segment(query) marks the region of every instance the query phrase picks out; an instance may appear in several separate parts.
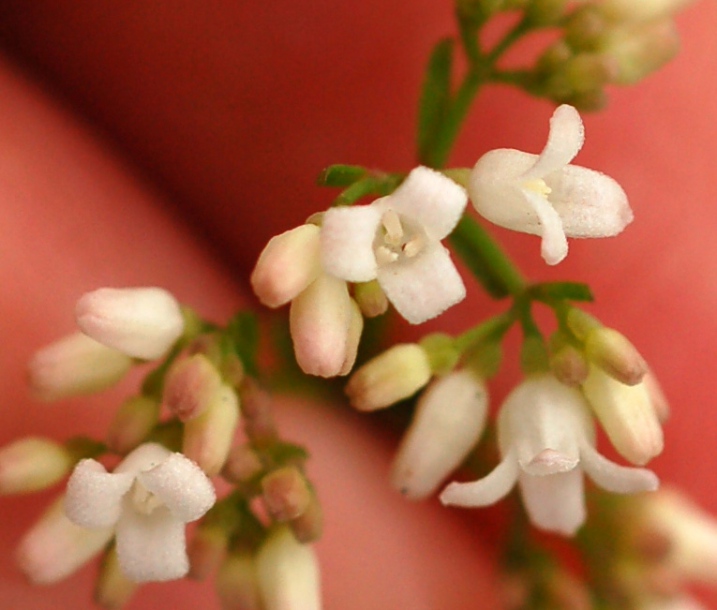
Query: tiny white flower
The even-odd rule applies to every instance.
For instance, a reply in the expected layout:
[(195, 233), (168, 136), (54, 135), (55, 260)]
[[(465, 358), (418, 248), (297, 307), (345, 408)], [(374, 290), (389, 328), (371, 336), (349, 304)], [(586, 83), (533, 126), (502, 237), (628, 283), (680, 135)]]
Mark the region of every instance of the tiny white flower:
[(68, 517), (73, 523), (89, 529), (114, 530), (120, 566), (127, 577), (136, 582), (173, 580), (182, 577), (188, 572), (184, 524), (199, 519), (211, 508), (216, 498), (211, 482), (196, 464), (181, 454), (171, 452), (161, 445), (148, 443), (134, 450), (109, 474), (98, 461), (87, 459), (79, 462), (68, 482), (65, 509)]
[(455, 227), (462, 215), (467, 201), (465, 191), (451, 180), (435, 171), (422, 166), (412, 171), (398, 189), (389, 196), (378, 199), (369, 205), (333, 208), (325, 212), (321, 233), (322, 267), (330, 274), (349, 282), (366, 282), (376, 279), (388, 299), (405, 319), (414, 324), (421, 323), (438, 315), (465, 297), (465, 288), (446, 248), (440, 243)]
[(585, 521), (585, 507), (582, 470), (599, 486), (615, 493), (630, 493), (657, 489), (659, 481), (650, 470), (623, 467), (611, 462), (596, 451), (594, 426), (585, 400), (579, 390), (564, 385), (550, 375), (538, 375), (525, 380), (507, 398), (500, 411), (497, 424), (498, 440), (502, 461), (489, 475), (477, 481), (468, 483), (450, 483), (440, 496), (442, 503), (469, 507), (490, 505), (504, 497), (518, 483), (529, 519), (539, 528), (571, 536)]
[(505, 228), (542, 236), (541, 253), (547, 264), (558, 264), (568, 253), (567, 237), (605, 237), (617, 235), (632, 221), (633, 216), (624, 191), (613, 179), (599, 172), (569, 164), (583, 146), (584, 134), (582, 121), (576, 109), (568, 105), (562, 105), (555, 110), (550, 122), (550, 131), (547, 143), (540, 156), (511, 149), (499, 149), (488, 152), (477, 162), (469, 177), (468, 192), (476, 210), (489, 221)]

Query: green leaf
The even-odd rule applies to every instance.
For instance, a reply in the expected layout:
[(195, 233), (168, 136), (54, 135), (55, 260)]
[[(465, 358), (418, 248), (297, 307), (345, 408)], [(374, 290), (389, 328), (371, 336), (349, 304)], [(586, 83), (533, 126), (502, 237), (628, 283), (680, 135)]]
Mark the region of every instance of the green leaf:
[(353, 183), (340, 194), (333, 202), (333, 206), (342, 206), (351, 205), (367, 195), (374, 195), (383, 196), (391, 194), (401, 182), (404, 177), (400, 174), (389, 174), (381, 173), (379, 174), (369, 175)]
[(337, 187), (348, 187), (367, 175), (367, 169), (361, 166), (337, 164), (327, 167), (318, 178), (317, 182), (320, 186)]
[(417, 133), (417, 140), (419, 159), (423, 160), (429, 158), (429, 153), (437, 134), (440, 130), (450, 103), (451, 74), (453, 61), (453, 39), (447, 38), (438, 42), (431, 54), (427, 67), (419, 107)]
[(541, 301), (568, 300), (568, 301), (591, 302), (594, 300), (590, 287), (586, 284), (577, 282), (552, 282), (548, 283), (537, 284), (531, 287), (529, 291), (531, 297), (536, 300)]
[(241, 360), (248, 373), (253, 375), (257, 375), (257, 356), (259, 344), (259, 326), (257, 316), (251, 312), (239, 312), (230, 320), (227, 329), (227, 335), (232, 341), (235, 352)]

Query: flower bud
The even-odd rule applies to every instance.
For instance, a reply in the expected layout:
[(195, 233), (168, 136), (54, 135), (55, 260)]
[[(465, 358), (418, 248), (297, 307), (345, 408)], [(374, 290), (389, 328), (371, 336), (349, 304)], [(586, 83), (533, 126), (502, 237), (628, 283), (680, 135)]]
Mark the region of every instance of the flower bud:
[(532, 0), (526, 9), (526, 17), (530, 22), (536, 26), (548, 26), (556, 23), (563, 18), (569, 0)]
[(112, 451), (121, 454), (125, 454), (139, 446), (151, 432), (159, 420), (159, 402), (145, 396), (135, 396), (125, 401), (117, 411), (109, 427), (107, 435), (107, 444)]
[(323, 530), (323, 511), (320, 503), (314, 491), (309, 489), (310, 496), (308, 505), (301, 515), (291, 520), (288, 525), (297, 541), (304, 544), (316, 541), (320, 538)]
[(221, 473), (224, 478), (230, 482), (245, 488), (264, 470), (264, 466), (257, 452), (249, 444), (238, 444), (232, 446), (225, 464)]
[(248, 377), (242, 384), (240, 390), (242, 410), (244, 421), (244, 428), (247, 436), (256, 445), (263, 445), (274, 442), (278, 436), (277, 430), (273, 418), (271, 403), (271, 399), (268, 393), (260, 387), (258, 383)]
[(184, 319), (179, 305), (175, 298), (167, 291), (156, 287), (144, 288), (102, 288), (83, 295), (76, 304), (75, 313), (78, 326), (87, 335), (106, 346), (111, 347), (131, 357), (147, 360), (152, 360), (162, 357), (180, 337), (184, 330)]
[(599, 9), (606, 17), (615, 22), (630, 21), (648, 21), (668, 17), (677, 12), (695, 0), (600, 0)]
[(365, 364), (352, 375), (345, 389), (353, 407), (361, 411), (377, 410), (409, 397), (427, 384), (431, 377), (432, 372), (428, 356), (423, 348), (416, 344), (399, 344), (382, 353)]
[(301, 369), (308, 374), (324, 377), (331, 377), (341, 374), (352, 357), (351, 351), (352, 345), (348, 345), (351, 325), (353, 321), (352, 302), (344, 281), (322, 274), (292, 302), (290, 313), (290, 329), (297, 361)]
[(484, 383), (467, 370), (460, 370), (434, 380), (419, 398), (411, 424), (404, 436), (392, 470), (392, 485), (410, 499), (422, 499), (433, 493), (447, 475), (459, 466), (478, 441), (485, 425), (488, 403), (488, 396)]
[(381, 315), (387, 311), (388, 307), (388, 300), (385, 294), (376, 280), (354, 284), (354, 297), (360, 308), (362, 315), (367, 318), (372, 318)]
[(338, 376), (344, 376), (350, 373), (354, 366), (357, 355), (364, 324), (364, 320), (359, 307), (355, 301), (351, 300), (350, 303), (349, 326), (346, 336), (345, 358), (341, 369)]
[(589, 374), (589, 366), (582, 352), (569, 344), (565, 344), (552, 352), (549, 360), (551, 370), (557, 379), (566, 386), (575, 387), (582, 385)]
[(113, 385), (123, 378), (133, 364), (131, 358), (80, 333), (74, 333), (36, 352), (29, 364), (28, 370), (30, 387), (43, 400), (55, 400), (66, 397), (97, 392)]
[(319, 566), (314, 552), (311, 546), (297, 542), (292, 533), (285, 525), (274, 530), (260, 548), (256, 560), (257, 573), (262, 599), (266, 610), (317, 610), (321, 609), (319, 574)]
[(216, 367), (205, 355), (198, 353), (174, 363), (167, 374), (163, 392), (163, 404), (183, 422), (197, 417), (207, 409), (222, 386), (222, 379)]
[(182, 453), (188, 458), (196, 462), (208, 476), (213, 476), (219, 473), (224, 465), (230, 450), (239, 419), (239, 401), (235, 391), (227, 385), (223, 385), (208, 408), (199, 416), (185, 423), (184, 428)]
[(115, 546), (104, 555), (94, 592), (94, 600), (100, 606), (109, 610), (118, 610), (126, 605), (139, 587), (139, 585), (127, 578), (121, 570)]
[(295, 466), (286, 466), (275, 470), (263, 477), (261, 483), (264, 505), (272, 519), (279, 522), (286, 522), (301, 516), (308, 506), (311, 498), (311, 494), (305, 478)]
[(266, 610), (261, 602), (255, 562), (253, 556), (247, 552), (234, 552), (226, 557), (219, 570), (216, 580), (217, 591), (221, 604), (222, 610)]
[(624, 384), (629, 385), (635, 385), (641, 382), (648, 369), (647, 363), (634, 346), (624, 335), (613, 329), (605, 327), (601, 327), (589, 333), (585, 341), (585, 354), (590, 361), (602, 369), (609, 375)]
[(114, 533), (113, 528), (89, 530), (76, 525), (67, 518), (64, 509), (64, 497), (56, 500), (46, 511), (40, 519), (26, 534), (19, 544), (16, 556), (18, 566), (33, 584), (46, 585), (55, 583), (72, 574), (93, 557), (98, 554), (111, 539)]
[(58, 482), (68, 474), (74, 465), (74, 460), (70, 452), (62, 445), (48, 439), (30, 437), (18, 440), (0, 449), (0, 495), (4, 495), (33, 492), (47, 488)]
[(621, 383), (594, 365), (583, 385), (584, 394), (615, 448), (621, 455), (634, 464), (643, 465), (662, 451), (664, 445), (663, 432), (654, 407), (650, 399), (650, 395), (644, 383), (630, 386)]
[(294, 299), (314, 281), (321, 274), (319, 227), (313, 224), (305, 224), (274, 237), (268, 243), (260, 255), (250, 279), (253, 290), (263, 305), (274, 308), (279, 307)]

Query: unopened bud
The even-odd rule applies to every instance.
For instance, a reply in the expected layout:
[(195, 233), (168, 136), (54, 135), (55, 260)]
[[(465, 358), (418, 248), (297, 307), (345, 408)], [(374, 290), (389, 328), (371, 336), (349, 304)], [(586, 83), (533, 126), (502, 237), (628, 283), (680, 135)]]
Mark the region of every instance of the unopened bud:
[(590, 361), (602, 369), (610, 376), (627, 385), (635, 385), (641, 382), (648, 369), (647, 364), (635, 347), (625, 336), (612, 328), (602, 327), (590, 332), (585, 341), (585, 354)]
[(644, 385), (654, 409), (660, 422), (663, 423), (669, 419), (670, 413), (670, 406), (668, 401), (657, 378), (651, 370), (648, 370), (643, 380)]
[(309, 504), (311, 495), (304, 475), (295, 466), (285, 466), (271, 472), (262, 478), (261, 485), (263, 493), (263, 500), (268, 513), (274, 521), (285, 522), (297, 518), (305, 511)]
[(221, 388), (222, 384), (222, 379), (216, 367), (205, 355), (198, 353), (177, 362), (173, 365), (167, 375), (163, 393), (163, 404), (182, 421), (186, 422), (202, 414), (210, 405)]
[(600, 38), (604, 33), (608, 27), (605, 17), (593, 4), (589, 4), (574, 11), (568, 19), (565, 30), (565, 41), (574, 51), (592, 51)]
[(452, 336), (442, 333), (434, 333), (424, 337), (420, 342), (420, 347), (426, 352), (432, 372), (439, 375), (451, 372), (455, 367), (462, 353), (457, 349), (455, 340)]
[(126, 577), (120, 567), (116, 550), (113, 546), (105, 555), (102, 562), (98, 578), (95, 585), (94, 600), (100, 606), (109, 610), (118, 610), (126, 605), (140, 586)]
[(302, 514), (289, 522), (288, 524), (296, 540), (304, 544), (316, 541), (320, 538), (323, 531), (323, 510), (314, 490), (310, 490), (310, 497), (308, 505)]
[(338, 376), (344, 376), (351, 372), (355, 363), (362, 334), (364, 323), (364, 319), (359, 307), (355, 301), (351, 300), (351, 307), (350, 312), (349, 325), (346, 337), (345, 359), (341, 369)]
[(64, 446), (48, 439), (30, 437), (18, 440), (0, 449), (0, 495), (4, 495), (33, 492), (47, 488), (58, 482), (68, 474), (74, 465), (75, 460), (71, 454)]
[(241, 385), (240, 392), (245, 431), (248, 437), (257, 445), (263, 445), (276, 441), (278, 434), (272, 412), (271, 399), (268, 393), (260, 387), (258, 383), (251, 378), (247, 378)]
[(695, 0), (601, 0), (599, 7), (600, 11), (604, 14), (611, 20), (615, 22), (630, 21), (634, 22), (641, 21), (648, 21), (668, 17), (677, 12)]
[(247, 487), (261, 474), (264, 469), (263, 463), (255, 450), (249, 444), (237, 444), (232, 446), (228, 457), (222, 470), (222, 476), (231, 483), (238, 485), (246, 491), (250, 491)]
[(312, 283), (321, 272), (320, 257), (320, 228), (313, 224), (307, 224), (295, 228), (272, 238), (261, 253), (250, 279), (253, 290), (263, 305), (274, 308), (279, 307), (294, 299)]
[(217, 593), (221, 603), (222, 610), (266, 610), (261, 601), (256, 566), (254, 558), (249, 552), (236, 551), (226, 557), (219, 570), (216, 580)]
[(121, 352), (101, 344), (81, 333), (74, 333), (38, 351), (30, 361), (28, 369), (30, 386), (34, 393), (43, 400), (55, 400), (66, 397), (97, 392), (113, 385), (123, 378), (132, 365), (132, 359)]
[(196, 580), (203, 580), (213, 572), (219, 568), (225, 558), (228, 543), (227, 532), (220, 527), (213, 525), (206, 525), (202, 523), (197, 528), (188, 545), (187, 551), (190, 567), (188, 576)]
[(595, 317), (577, 308), (573, 307), (569, 312), (566, 319), (567, 325), (570, 330), (579, 341), (585, 341), (592, 332), (603, 327), (602, 323)]
[(367, 318), (372, 318), (381, 315), (387, 311), (388, 307), (388, 299), (376, 279), (368, 282), (358, 283), (354, 285), (354, 298), (358, 304), (363, 315)]
[(556, 23), (563, 18), (569, 0), (532, 0), (526, 10), (526, 19), (536, 26), (548, 26)]
[(156, 425), (159, 419), (159, 403), (155, 400), (145, 396), (136, 396), (127, 400), (121, 405), (109, 427), (107, 438), (107, 444), (112, 451), (121, 454), (125, 454), (139, 446), (147, 437)]
[(220, 472), (227, 458), (239, 420), (239, 402), (235, 390), (224, 384), (213, 400), (211, 405), (199, 416), (185, 423), (184, 429), (182, 454), (197, 463), (208, 476), (214, 476)]
[(152, 360), (162, 357), (181, 336), (184, 330), (184, 319), (179, 304), (168, 291), (155, 287), (145, 288), (102, 288), (86, 294), (78, 300), (75, 310), (77, 324), (84, 333), (101, 343), (134, 358)]
[(383, 408), (409, 397), (426, 385), (432, 376), (432, 372), (428, 356), (423, 348), (416, 344), (399, 344), (382, 353), (359, 368), (351, 377), (345, 390), (353, 407), (362, 411), (370, 411)]
[(410, 499), (422, 499), (432, 494), (445, 478), (460, 465), (477, 442), (484, 428), (487, 414), (488, 396), (484, 383), (469, 371), (460, 370), (434, 380), (419, 398), (411, 424), (404, 436), (392, 470), (392, 485)]
[(553, 373), (560, 382), (571, 387), (577, 387), (584, 383), (589, 371), (589, 366), (582, 352), (570, 344), (566, 344), (550, 354), (550, 366)]

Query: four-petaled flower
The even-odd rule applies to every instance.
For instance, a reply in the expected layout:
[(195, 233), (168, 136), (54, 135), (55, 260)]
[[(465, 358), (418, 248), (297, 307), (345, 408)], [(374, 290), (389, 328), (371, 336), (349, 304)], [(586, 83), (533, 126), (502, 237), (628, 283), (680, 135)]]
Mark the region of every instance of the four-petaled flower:
[(576, 108), (563, 104), (555, 110), (550, 122), (550, 132), (546, 146), (539, 156), (511, 149), (499, 149), (488, 152), (477, 162), (469, 177), (468, 192), (476, 210), (487, 219), (496, 224), (513, 230), (542, 236), (541, 254), (548, 264), (558, 264), (568, 253), (567, 237), (605, 237), (617, 235), (632, 221), (633, 216), (624, 191), (613, 179), (597, 171), (569, 164), (581, 148), (584, 140), (583, 124)]
[(440, 243), (455, 227), (462, 215), (467, 202), (465, 191), (453, 181), (439, 173), (426, 167), (418, 167), (412, 171), (395, 192), (368, 205), (330, 209), (325, 213), (321, 233), (322, 266), (331, 275), (350, 282), (366, 282), (376, 279), (389, 300), (404, 318), (415, 325), (436, 316), (465, 297), (465, 287), (445, 247)]
[(497, 421), (498, 439), (502, 461), (488, 476), (475, 482), (449, 484), (439, 497), (444, 504), (472, 507), (490, 505), (502, 498), (518, 483), (529, 518), (537, 527), (571, 536), (586, 520), (582, 470), (599, 486), (614, 493), (631, 493), (657, 489), (659, 481), (650, 470), (619, 466), (599, 454), (595, 447), (595, 430), (588, 406), (580, 391), (562, 384), (555, 377), (546, 374), (528, 378), (509, 395), (502, 407)]
[(86, 459), (79, 462), (68, 482), (65, 506), (67, 515), (72, 522), (85, 528), (114, 530), (120, 566), (127, 577), (136, 582), (172, 580), (183, 577), (188, 571), (184, 528), (186, 523), (196, 520), (203, 516), (215, 502), (216, 496), (211, 482), (196, 464), (181, 454), (172, 452), (159, 444), (147, 443), (132, 452), (109, 474), (98, 461)]

